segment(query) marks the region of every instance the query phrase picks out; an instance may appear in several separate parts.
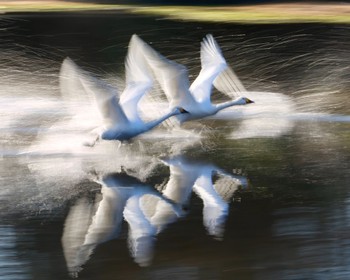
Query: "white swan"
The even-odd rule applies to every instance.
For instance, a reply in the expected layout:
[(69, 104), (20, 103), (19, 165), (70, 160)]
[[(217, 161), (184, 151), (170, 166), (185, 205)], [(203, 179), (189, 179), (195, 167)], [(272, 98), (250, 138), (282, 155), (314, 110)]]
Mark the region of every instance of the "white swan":
[(152, 78), (137, 45), (134, 36), (130, 42), (127, 56), (125, 64), (126, 78), (126, 86), (119, 99), (117, 95), (116, 89), (104, 82), (90, 75), (82, 70), (69, 58), (65, 59), (61, 68), (61, 84), (65, 85), (66, 73), (74, 73), (87, 93), (92, 96), (99, 111), (101, 118), (102, 124), (92, 132), (95, 136), (93, 140), (85, 144), (92, 147), (98, 139), (109, 140), (128, 140), (140, 134), (150, 130), (172, 116), (188, 112), (178, 106), (172, 108), (169, 112), (153, 121), (145, 122), (141, 119), (137, 109), (138, 103), (142, 97), (152, 86)]
[(218, 45), (212, 35), (207, 35), (201, 43), (201, 71), (191, 86), (189, 81), (188, 74), (186, 67), (169, 60), (158, 53), (136, 35), (133, 35), (133, 39), (142, 51), (147, 62), (161, 86), (168, 99), (170, 108), (182, 107), (189, 113), (177, 116), (181, 124), (186, 121), (205, 117), (216, 114), (219, 111), (231, 106), (248, 104), (255, 102), (245, 97), (239, 97), (234, 100), (218, 104), (212, 104), (211, 99), (212, 87), (215, 79), (227, 66), (226, 62)]

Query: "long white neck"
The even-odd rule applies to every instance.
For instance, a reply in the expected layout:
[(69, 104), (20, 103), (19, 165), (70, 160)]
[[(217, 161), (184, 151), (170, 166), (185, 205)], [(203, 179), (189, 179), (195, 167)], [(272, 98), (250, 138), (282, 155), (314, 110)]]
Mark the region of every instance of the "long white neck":
[(171, 111), (165, 115), (155, 120), (149, 122), (145, 124), (146, 129), (145, 130), (147, 131), (152, 129), (160, 124), (167, 119), (175, 115), (179, 114), (177, 110), (173, 110)]
[(242, 98), (240, 98), (230, 101), (218, 104), (216, 106), (217, 111), (218, 111), (222, 110), (228, 107), (240, 105), (242, 105), (246, 104)]

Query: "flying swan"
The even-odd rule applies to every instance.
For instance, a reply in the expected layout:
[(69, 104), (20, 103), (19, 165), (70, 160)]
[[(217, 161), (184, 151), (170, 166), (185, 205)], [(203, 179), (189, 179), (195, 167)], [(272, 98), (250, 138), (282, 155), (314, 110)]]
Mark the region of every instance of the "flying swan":
[(219, 111), (231, 106), (248, 104), (254, 102), (247, 98), (242, 96), (230, 101), (218, 104), (212, 104), (211, 99), (212, 87), (215, 80), (221, 72), (227, 68), (227, 64), (221, 52), (220, 48), (212, 35), (207, 35), (201, 43), (201, 48), (200, 52), (201, 60), (201, 71), (190, 87), (187, 68), (166, 58), (160, 54), (136, 35), (134, 34), (132, 39), (143, 54), (148, 65), (152, 70), (161, 87), (168, 99), (170, 108), (182, 107), (189, 113), (177, 116), (180, 123), (190, 120), (201, 118), (216, 114)]
[(101, 125), (92, 131), (94, 138), (90, 141), (83, 143), (88, 146), (94, 146), (96, 142), (101, 139), (106, 140), (117, 140), (121, 141), (128, 140), (152, 129), (164, 121), (172, 116), (180, 114), (187, 113), (187, 111), (177, 105), (171, 108), (168, 113), (154, 120), (147, 122), (143, 121), (138, 112), (138, 104), (143, 95), (152, 87), (153, 81), (142, 55), (137, 44), (136, 38), (132, 37), (129, 44), (128, 53), (125, 61), (126, 81), (126, 86), (119, 98), (116, 89), (103, 81), (92, 76), (77, 66), (70, 58), (66, 58), (62, 64), (60, 76), (60, 82), (64, 88), (65, 79), (72, 79), (71, 75), (67, 76), (67, 73), (74, 73), (74, 79), (78, 79), (88, 96), (93, 100), (98, 109), (101, 119)]

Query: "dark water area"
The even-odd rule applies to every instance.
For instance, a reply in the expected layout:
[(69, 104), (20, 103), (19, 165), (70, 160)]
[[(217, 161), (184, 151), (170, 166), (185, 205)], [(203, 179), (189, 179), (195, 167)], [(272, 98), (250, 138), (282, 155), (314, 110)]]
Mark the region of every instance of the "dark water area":
[[(350, 98), (350, 27), (346, 25), (309, 24), (249, 25), (176, 22), (157, 18), (106, 12), (100, 13), (14, 14), (1, 16), (0, 93), (1, 148), (0, 155), (0, 279), (156, 279), (348, 279), (350, 271), (350, 204), (348, 187), (350, 180)], [(131, 35), (135, 33), (165, 56), (187, 66), (192, 81), (200, 70), (199, 46), (202, 39), (208, 32), (214, 35), (226, 59), (249, 92), (256, 103), (248, 108), (230, 109), (215, 117), (191, 124), (172, 134), (161, 128), (155, 133), (118, 148), (116, 143), (100, 143), (95, 148), (82, 147), (75, 134), (78, 126), (57, 126), (68, 117), (59, 88), (59, 72), (62, 61), (68, 56), (86, 70), (120, 88), (124, 77), (124, 60)], [(213, 100), (222, 100), (220, 93), (214, 92)]]
[[(168, 57), (186, 65), (193, 76), (197, 75), (200, 60), (198, 55), (189, 58), (188, 54), (198, 54), (199, 43), (206, 34), (211, 33), (218, 39), (226, 58), (233, 67), (248, 90), (267, 90), (296, 95), (307, 93), (334, 92), (337, 97), (342, 98), (350, 87), (348, 66), (350, 62), (348, 51), (350, 43), (348, 37), (350, 31), (348, 25), (307, 24), (255, 25), (176, 23), (162, 19), (110, 13), (94, 14), (88, 13), (76, 14), (49, 14), (34, 16), (13, 16), (3, 27), (10, 26), (4, 38), (15, 44), (8, 43), (10, 48), (18, 49), (20, 55), (31, 55), (46, 58), (50, 64), (59, 62), (68, 56), (86, 66), (90, 66), (89, 70), (97, 72), (102, 71), (116, 71), (123, 73), (125, 56), (130, 36), (135, 33), (154, 46), (159, 52)], [(342, 106), (348, 115), (349, 102), (344, 97), (342, 102), (329, 105), (328, 111)], [(27, 66), (22, 61), (17, 60), (23, 66)], [(12, 19), (16, 22), (15, 27), (11, 23)]]

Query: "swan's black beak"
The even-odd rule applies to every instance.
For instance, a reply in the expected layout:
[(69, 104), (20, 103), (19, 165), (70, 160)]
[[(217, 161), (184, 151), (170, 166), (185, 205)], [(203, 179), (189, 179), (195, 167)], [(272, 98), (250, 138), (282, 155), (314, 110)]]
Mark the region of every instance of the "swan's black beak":
[(180, 106), (179, 110), (181, 114), (186, 113), (190, 113), (188, 111), (181, 107)]
[(246, 104), (254, 103), (256, 103), (248, 98), (246, 98)]

